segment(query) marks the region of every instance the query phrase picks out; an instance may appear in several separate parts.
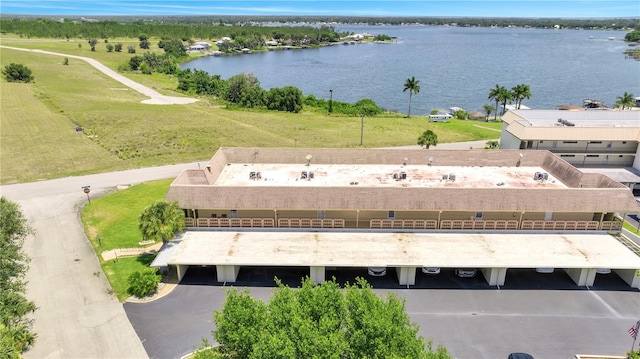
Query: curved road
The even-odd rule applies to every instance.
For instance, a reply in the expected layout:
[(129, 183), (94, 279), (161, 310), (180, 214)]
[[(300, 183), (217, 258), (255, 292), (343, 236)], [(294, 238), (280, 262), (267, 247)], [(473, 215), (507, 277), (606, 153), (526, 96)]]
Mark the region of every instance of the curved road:
[(79, 210), (88, 200), (81, 187), (91, 185), (91, 197), (99, 196), (111, 191), (118, 185), (131, 185), (152, 180), (176, 177), (183, 169), (200, 167), (200, 163), (191, 163), (66, 178), (39, 182), (0, 186), (0, 194), (8, 199), (18, 203), (36, 234), (26, 240), (24, 250), (32, 259), (27, 277), (28, 282), (27, 297), (39, 307), (32, 317), (37, 338), (35, 346), (24, 354), (25, 358), (145, 358), (148, 357), (121, 304), (111, 292), (111, 288), (101, 269), (96, 255), (85, 236), (79, 217)]
[(199, 101), (195, 98), (179, 97), (165, 96), (150, 88), (134, 81), (120, 74), (104, 65), (98, 61), (91, 58), (78, 56), (35, 49), (29, 49), (6, 46), (0, 46), (0, 48), (38, 53), (78, 59), (85, 61), (106, 75), (134, 90), (150, 98), (150, 99), (142, 101), (142, 103), (149, 104), (187, 104)]

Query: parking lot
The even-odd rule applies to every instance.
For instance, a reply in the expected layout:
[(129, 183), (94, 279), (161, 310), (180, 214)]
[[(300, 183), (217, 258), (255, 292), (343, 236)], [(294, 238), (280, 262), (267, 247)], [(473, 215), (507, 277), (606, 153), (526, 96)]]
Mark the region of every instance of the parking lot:
[[(434, 343), (445, 345), (456, 358), (506, 358), (509, 353), (520, 351), (529, 352), (537, 358), (572, 358), (576, 354), (600, 354), (623, 355), (631, 346), (631, 340), (626, 331), (637, 320), (640, 298), (639, 291), (628, 286), (616, 274), (598, 275), (594, 286), (589, 289), (577, 286), (562, 270), (557, 269), (551, 274), (541, 274), (532, 269), (513, 269), (508, 271), (506, 285), (500, 289), (488, 285), (480, 273), (474, 278), (458, 278), (452, 269), (442, 268), (440, 275), (433, 276), (417, 273), (416, 285), (409, 288), (398, 285), (394, 269), (389, 268), (385, 277), (370, 277), (365, 268), (346, 268), (327, 272), (327, 279), (334, 275), (339, 283), (352, 282), (358, 276), (364, 277), (374, 286), (374, 290), (383, 297), (389, 292), (406, 299), (406, 310), (412, 320), (420, 326), (420, 335), (433, 339)], [(193, 267), (188, 271), (180, 285), (169, 295), (154, 302), (142, 304), (125, 303), (124, 307), (131, 322), (151, 358), (177, 358), (194, 350), (205, 336), (210, 340), (214, 324), (212, 318), (213, 311), (221, 307), (228, 288), (215, 281), (215, 267)], [(301, 278), (309, 273), (307, 267), (243, 267), (234, 286), (238, 288), (248, 287), (254, 297), (267, 300), (273, 289), (273, 277), (281, 278), (286, 285), (297, 286)]]
[[(558, 268), (552, 273), (538, 273), (533, 269), (508, 269), (504, 287), (500, 286), (501, 290), (519, 289), (524, 290), (582, 290), (587, 289), (576, 284), (563, 270)], [(300, 279), (309, 275), (309, 267), (268, 267), (246, 266), (241, 268), (235, 286), (260, 287), (270, 287), (275, 285), (273, 280), (276, 276), (285, 284), (293, 287), (300, 285)], [(480, 271), (473, 278), (461, 278), (455, 275), (455, 268), (441, 268), (440, 274), (434, 275), (426, 275), (418, 269), (416, 275), (416, 284), (408, 287), (412, 289), (499, 289), (495, 286), (489, 286)], [(379, 277), (369, 275), (366, 268), (345, 267), (326, 270), (326, 279), (335, 278), (338, 283), (343, 284), (347, 282), (354, 283), (356, 277), (363, 277), (376, 288), (387, 289), (407, 289), (406, 285), (399, 285), (395, 268), (387, 268), (387, 274)], [(216, 270), (214, 266), (201, 267), (191, 266), (180, 284), (222, 285), (216, 280)], [(609, 274), (597, 274), (592, 290), (637, 291), (632, 288), (613, 272)]]

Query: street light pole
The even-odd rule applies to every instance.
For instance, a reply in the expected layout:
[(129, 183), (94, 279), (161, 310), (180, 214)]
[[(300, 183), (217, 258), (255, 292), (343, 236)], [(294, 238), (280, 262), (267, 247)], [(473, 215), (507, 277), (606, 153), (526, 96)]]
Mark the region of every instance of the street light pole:
[(364, 145), (363, 144), (363, 136), (364, 118), (364, 106), (363, 104), (361, 111), (361, 123), (360, 140), (360, 146)]

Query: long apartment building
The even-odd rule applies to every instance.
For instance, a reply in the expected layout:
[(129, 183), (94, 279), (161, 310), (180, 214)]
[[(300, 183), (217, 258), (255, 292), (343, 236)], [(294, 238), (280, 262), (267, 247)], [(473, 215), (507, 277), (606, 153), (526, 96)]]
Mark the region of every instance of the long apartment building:
[[(500, 145), (500, 149), (543, 150), (549, 150), (574, 166), (584, 168), (601, 168), (606, 174), (631, 188), (640, 182), (640, 111), (623, 111), (604, 109), (574, 111), (558, 110), (511, 110), (504, 114)], [(624, 171), (612, 171), (616, 168), (625, 169)]]
[(170, 186), (166, 199), (178, 202), (185, 212), (188, 232), (172, 252), (165, 255), (167, 265), (177, 266), (181, 277), (190, 265), (216, 265), (218, 281), (233, 282), (243, 265), (310, 265), (312, 279), (323, 281), (326, 266), (395, 266), (400, 284), (415, 283), (416, 268), (424, 267), (480, 267), (490, 285), (504, 283), (507, 268), (568, 267), (577, 284), (592, 283), (596, 268), (612, 268), (632, 286), (640, 287), (640, 277), (635, 276), (640, 266), (640, 258), (630, 252), (609, 233), (619, 232), (622, 224), (617, 214), (634, 213), (640, 210), (629, 188), (601, 174), (584, 173), (549, 151), (479, 150), (245, 148), (220, 148), (204, 168), (184, 171)]

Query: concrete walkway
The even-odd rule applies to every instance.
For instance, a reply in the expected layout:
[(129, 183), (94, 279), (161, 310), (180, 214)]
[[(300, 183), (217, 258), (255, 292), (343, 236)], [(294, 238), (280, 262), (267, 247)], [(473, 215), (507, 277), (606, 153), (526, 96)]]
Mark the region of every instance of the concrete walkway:
[(124, 184), (132, 185), (148, 181), (175, 177), (185, 168), (199, 168), (200, 163), (191, 163), (58, 179), (39, 182), (0, 186), (0, 194), (10, 200), (18, 203), (36, 234), (26, 240), (24, 250), (32, 258), (27, 276), (27, 297), (35, 302), (38, 309), (33, 315), (33, 329), (38, 336), (34, 347), (24, 354), (24, 358), (148, 358), (147, 354), (130, 322), (121, 304), (113, 294), (110, 286), (101, 269), (96, 255), (85, 236), (79, 217), (81, 207), (87, 205), (87, 197), (82, 190), (82, 186), (91, 185), (91, 198), (113, 191), (116, 186)]
[(23, 51), (73, 58), (85, 61), (106, 75), (128, 87), (150, 98), (150, 99), (142, 101), (142, 103), (149, 104), (158, 104), (162, 105), (173, 104), (189, 104), (198, 101), (197, 99), (193, 98), (181, 97), (165, 96), (150, 88), (134, 81), (116, 72), (94, 59), (86, 57), (53, 52), (36, 49), (29, 49), (6, 46), (0, 46), (0, 48)]

